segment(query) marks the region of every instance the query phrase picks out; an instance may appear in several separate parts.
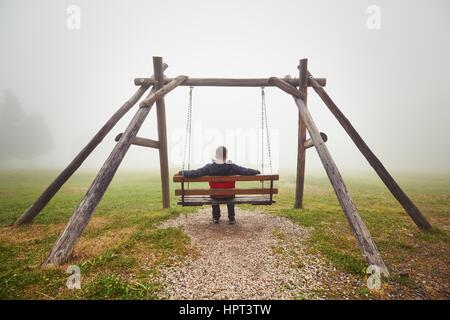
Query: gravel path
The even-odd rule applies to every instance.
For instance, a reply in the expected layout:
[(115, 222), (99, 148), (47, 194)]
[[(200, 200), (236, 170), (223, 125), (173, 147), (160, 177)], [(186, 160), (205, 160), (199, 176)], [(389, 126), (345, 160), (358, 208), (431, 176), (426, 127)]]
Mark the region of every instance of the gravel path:
[(181, 227), (191, 239), (193, 245), (196, 249), (196, 254), (179, 264), (161, 271), (161, 280), (167, 284), (162, 295), (166, 299), (269, 299), (320, 298), (320, 292), (326, 284), (322, 282), (332, 270), (317, 256), (306, 254), (303, 242), (308, 236), (308, 230), (289, 221), (291, 220), (253, 211), (236, 210), (236, 225), (227, 225), (226, 213), (219, 224), (212, 224), (210, 209), (204, 208), (193, 214), (183, 215), (163, 223), (159, 228)]

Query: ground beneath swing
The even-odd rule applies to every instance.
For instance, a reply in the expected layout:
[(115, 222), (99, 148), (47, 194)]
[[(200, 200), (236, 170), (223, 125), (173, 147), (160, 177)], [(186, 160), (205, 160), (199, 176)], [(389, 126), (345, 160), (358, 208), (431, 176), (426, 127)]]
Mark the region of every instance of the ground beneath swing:
[(210, 209), (201, 209), (196, 214), (183, 215), (163, 223), (159, 228), (181, 227), (191, 239), (196, 254), (179, 264), (162, 270), (161, 280), (167, 284), (161, 296), (167, 299), (321, 299), (319, 292), (326, 291), (331, 273), (336, 281), (336, 270), (328, 265), (320, 256), (308, 254), (303, 243), (309, 236), (309, 230), (284, 218), (253, 211), (236, 210), (236, 225), (229, 225), (227, 219), (222, 217), (220, 224), (212, 224)]

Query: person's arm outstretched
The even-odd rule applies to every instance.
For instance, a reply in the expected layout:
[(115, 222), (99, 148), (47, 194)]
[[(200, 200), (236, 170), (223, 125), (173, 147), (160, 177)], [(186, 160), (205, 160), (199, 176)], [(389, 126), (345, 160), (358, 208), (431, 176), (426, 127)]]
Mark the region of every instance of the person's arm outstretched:
[(184, 170), (179, 172), (179, 174), (185, 176), (183, 177), (192, 178), (196, 178), (209, 175), (210, 171), (210, 168), (211, 164), (208, 164), (203, 167), (195, 170)]
[(260, 171), (258, 170), (253, 169), (249, 168), (242, 167), (235, 164), (233, 164), (233, 170), (234, 174), (239, 175), (255, 175), (260, 174)]

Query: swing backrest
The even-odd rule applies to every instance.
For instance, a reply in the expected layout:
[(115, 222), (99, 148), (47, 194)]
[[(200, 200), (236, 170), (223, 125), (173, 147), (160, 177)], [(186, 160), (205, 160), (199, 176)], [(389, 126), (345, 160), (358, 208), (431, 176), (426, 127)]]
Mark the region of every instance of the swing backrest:
[[(175, 175), (172, 180), (177, 183), (181, 183), (181, 189), (175, 189), (175, 195), (180, 196), (180, 201), (177, 203), (184, 206), (199, 206), (207, 204), (240, 204), (269, 205), (276, 202), (273, 199), (273, 195), (278, 193), (278, 189), (274, 188), (273, 181), (279, 180), (279, 175), (266, 175), (244, 176), (239, 175), (227, 176), (205, 176), (197, 178), (187, 178), (179, 175)], [(266, 188), (264, 187), (258, 188), (239, 188), (221, 189), (217, 188), (201, 189), (185, 189), (185, 183), (210, 182), (231, 182), (243, 181), (250, 182), (255, 181), (259, 182), (268, 181), (270, 185)], [(228, 197), (222, 199), (218, 197)], [(229, 197), (235, 196), (233, 199)]]

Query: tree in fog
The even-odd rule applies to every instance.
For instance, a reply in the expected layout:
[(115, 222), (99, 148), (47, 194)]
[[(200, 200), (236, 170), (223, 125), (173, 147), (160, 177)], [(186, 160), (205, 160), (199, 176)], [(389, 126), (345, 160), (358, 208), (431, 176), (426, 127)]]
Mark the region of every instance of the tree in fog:
[(38, 110), (28, 114), (24, 112), (17, 97), (9, 90), (5, 90), (3, 98), (0, 102), (0, 162), (6, 162), (18, 159), (31, 161), (33, 159), (50, 151), (52, 144), (52, 140), (50, 132), (46, 123)]

